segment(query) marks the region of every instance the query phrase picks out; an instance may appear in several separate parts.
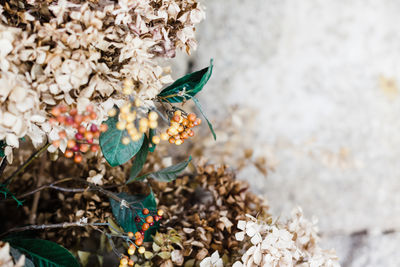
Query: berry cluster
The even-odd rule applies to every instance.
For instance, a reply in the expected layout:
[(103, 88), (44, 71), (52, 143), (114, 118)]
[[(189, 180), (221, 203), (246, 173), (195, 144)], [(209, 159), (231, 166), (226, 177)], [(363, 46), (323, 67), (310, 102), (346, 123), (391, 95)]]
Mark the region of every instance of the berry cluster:
[[(130, 102), (125, 103), (120, 109), (120, 113), (116, 127), (119, 130), (127, 130), (129, 136), (122, 137), (122, 143), (126, 145), (130, 143), (132, 139), (134, 142), (139, 140), (145, 132), (146, 132), (150, 129), (155, 129), (158, 125), (157, 118), (158, 120), (158, 115), (156, 112), (152, 111), (148, 113), (147, 117), (139, 117), (137, 114), (137, 108), (139, 108), (141, 104), (137, 98), (133, 107)], [(114, 108), (107, 114), (111, 117), (116, 116), (117, 112)], [(159, 138), (157, 137), (152, 139), (153, 143), (159, 143)]]
[[(146, 249), (143, 245), (144, 236), (146, 231), (155, 224), (153, 223), (161, 220), (164, 214), (164, 210), (158, 210), (156, 215), (150, 215), (150, 211), (146, 208), (142, 209), (142, 214), (146, 216), (144, 220), (137, 216), (135, 218), (135, 222), (139, 223), (139, 222), (143, 221), (143, 223), (140, 230), (135, 233), (131, 232), (128, 232), (128, 239), (132, 240), (127, 251), (128, 255), (132, 256), (136, 253), (136, 248), (138, 248), (138, 253), (141, 254), (145, 253)], [(120, 261), (120, 267), (134, 266), (134, 261), (127, 256), (125, 254)], [(132, 242), (134, 239), (134, 243)]]
[(201, 124), (201, 119), (196, 117), (196, 114), (193, 113), (187, 114), (179, 110), (176, 110), (173, 115), (170, 121), (170, 127), (166, 131), (166, 133), (161, 133), (161, 139), (168, 140), (170, 144), (180, 145), (184, 143), (184, 140), (194, 136), (194, 132), (192, 128)]
[(73, 128), (77, 131), (74, 137), (75, 138), (67, 139), (67, 134), (65, 131), (58, 132), (60, 139), (53, 141), (52, 146), (59, 148), (61, 140), (67, 140), (67, 149), (64, 154), (66, 158), (74, 158), (75, 163), (80, 163), (82, 160), (82, 153), (85, 153), (89, 151), (95, 152), (99, 150), (99, 145), (95, 144), (95, 140), (99, 138), (101, 132), (107, 131), (107, 124), (101, 124), (100, 127), (90, 122), (98, 117), (94, 111), (93, 106), (87, 106), (86, 111), (82, 114), (78, 113), (77, 109), (63, 105), (59, 105), (51, 110), (52, 117), (48, 121), (53, 125), (60, 125)]

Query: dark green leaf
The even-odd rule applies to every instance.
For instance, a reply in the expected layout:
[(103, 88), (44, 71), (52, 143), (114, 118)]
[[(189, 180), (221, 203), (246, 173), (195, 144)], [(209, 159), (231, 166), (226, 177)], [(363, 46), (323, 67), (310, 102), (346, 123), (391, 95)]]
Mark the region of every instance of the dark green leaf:
[[(120, 193), (116, 195), (129, 203), (129, 207), (125, 207), (119, 202), (111, 198), (110, 197), (110, 202), (113, 214), (118, 224), (123, 228), (125, 232), (131, 232), (135, 233), (136, 231), (141, 230), (142, 221), (138, 223), (135, 221), (135, 217), (138, 216), (143, 220), (149, 215), (144, 215), (142, 212), (143, 208), (147, 208), (152, 212), (156, 212), (156, 203), (154, 195), (152, 190), (148, 196), (142, 195), (129, 195), (125, 193)], [(155, 222), (145, 233), (144, 241), (151, 241), (152, 239), (151, 235), (154, 235), (159, 226), (159, 222)]]
[(151, 146), (149, 146), (149, 150), (150, 152), (154, 152), (154, 151), (156, 147), (156, 143), (155, 145), (152, 141), (153, 136), (157, 135), (156, 134), (156, 130), (154, 129), (150, 129), (149, 132), (149, 138)]
[(194, 97), (191, 97), (193, 101), (205, 119), (214, 138), (215, 141), (216, 139), (216, 135), (213, 129), (212, 124), (211, 124), (206, 116), (203, 111), (201, 107), (200, 103), (198, 99)]
[(180, 172), (181, 172), (187, 167), (190, 162), (192, 158), (190, 156), (187, 161), (181, 162), (175, 165), (170, 166), (159, 171), (147, 174), (146, 174), (135, 179), (136, 181), (142, 180), (148, 177), (150, 177), (156, 180), (163, 182), (169, 182), (175, 180)]
[(175, 81), (174, 83), (162, 90), (158, 96), (165, 102), (175, 103), (179, 103), (189, 99), (187, 96), (194, 96), (200, 91), (201, 91), (204, 86), (208, 81), (211, 76), (213, 67), (213, 61), (211, 58), (210, 62), (210, 66), (199, 71), (188, 74), (181, 78)]
[(130, 177), (128, 181), (126, 182), (128, 183), (135, 178), (139, 174), (143, 167), (146, 161), (149, 149), (149, 143), (147, 138), (145, 134), (144, 136), (144, 140), (142, 146), (139, 151), (136, 155), (131, 168), (130, 173)]
[(118, 115), (115, 116), (110, 118), (105, 122), (108, 126), (108, 130), (100, 135), (100, 146), (103, 154), (109, 164), (114, 167), (122, 164), (126, 162), (132, 158), (140, 149), (144, 140), (144, 136), (139, 140), (135, 142), (131, 140), (131, 142), (126, 145), (122, 144), (122, 137), (129, 136), (126, 130), (121, 131), (116, 128), (116, 124), (118, 121)]
[(38, 239), (9, 238), (3, 241), (9, 242), (12, 247), (18, 250), (23, 253), (27, 256), (32, 260), (36, 267), (79, 267), (79, 263), (75, 258), (68, 250), (61, 246), (56, 243), (50, 241)]
[(6, 145), (4, 141), (2, 140), (0, 140), (0, 157), (4, 157), (5, 156), (4, 151), (5, 145)]

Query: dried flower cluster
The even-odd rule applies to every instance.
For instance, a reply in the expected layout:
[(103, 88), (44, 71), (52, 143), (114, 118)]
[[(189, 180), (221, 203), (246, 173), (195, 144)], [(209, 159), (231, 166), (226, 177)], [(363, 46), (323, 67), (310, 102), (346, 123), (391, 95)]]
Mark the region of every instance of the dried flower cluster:
[(321, 249), (318, 244), (319, 240), (315, 223), (317, 222), (311, 222), (305, 219), (301, 209), (297, 208), (292, 213), (292, 218), (285, 223), (279, 222), (265, 222), (247, 214), (248, 220), (242, 220), (238, 221), (237, 227), (240, 231), (235, 234), (237, 241), (245, 241), (242, 247), (246, 250), (240, 260), (233, 264), (234, 267), (251, 266), (287, 266), (334, 267), (339, 266), (335, 252)]
[(240, 257), (238, 252), (241, 247), (239, 242), (235, 240), (233, 234), (237, 221), (244, 218), (244, 214), (249, 213), (255, 215), (259, 213), (267, 215), (267, 207), (264, 200), (249, 192), (247, 182), (235, 180), (234, 173), (228, 170), (225, 166), (215, 167), (211, 165), (197, 167), (197, 175), (191, 177), (185, 176), (167, 184), (152, 181), (152, 187), (159, 201), (160, 206), (165, 212), (164, 220), (162, 227), (171, 228), (177, 231), (182, 238), (169, 258), (163, 260), (161, 264), (156, 266), (195, 266), (217, 249), (223, 257), (225, 266), (233, 263), (233, 259)]
[[(157, 95), (163, 85), (172, 81), (167, 68), (162, 68), (156, 58), (174, 57), (177, 48), (189, 51), (196, 48), (194, 37), (194, 26), (204, 18), (202, 7), (194, 0), (145, 0), (133, 1), (129, 0), (109, 1), (105, 0), (93, 1), (69, 1), (13, 0), (0, 2), (0, 99), (0, 140), (6, 139), (7, 146), (5, 152), (10, 161), (13, 147), (19, 147), (19, 138), (28, 135), (34, 145), (38, 145), (63, 131), (65, 127), (55, 127), (48, 122), (49, 112), (52, 107), (61, 103), (76, 107), (80, 113), (89, 103), (93, 104), (97, 117), (92, 123), (99, 125), (107, 115), (108, 111), (116, 104), (120, 106), (127, 98), (140, 98), (148, 107), (154, 103), (150, 100)], [(127, 78), (132, 79), (133, 90), (129, 96), (123, 93), (123, 83)]]

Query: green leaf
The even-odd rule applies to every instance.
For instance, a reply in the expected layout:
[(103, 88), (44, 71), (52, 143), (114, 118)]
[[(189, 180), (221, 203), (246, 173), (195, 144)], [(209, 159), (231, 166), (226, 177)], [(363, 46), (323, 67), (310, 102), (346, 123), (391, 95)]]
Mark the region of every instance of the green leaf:
[(139, 181), (149, 177), (162, 182), (169, 182), (175, 180), (180, 172), (181, 172), (187, 167), (190, 162), (192, 158), (190, 156), (187, 161), (181, 162), (175, 165), (170, 166), (159, 171), (154, 172), (152, 173), (146, 174), (135, 179), (133, 179)]
[(4, 141), (5, 140), (0, 140), (0, 157), (4, 157), (5, 156), (4, 149), (6, 145)]
[(109, 164), (113, 167), (121, 165), (131, 159), (140, 149), (144, 140), (144, 136), (139, 140), (135, 142), (131, 140), (131, 142), (126, 145), (122, 144), (122, 137), (129, 136), (126, 130), (121, 131), (116, 128), (116, 124), (118, 121), (118, 115), (109, 118), (105, 123), (108, 125), (108, 130), (100, 135), (100, 146), (103, 154)]
[(198, 99), (194, 97), (191, 97), (191, 98), (205, 119), (214, 138), (215, 141), (216, 139), (216, 135), (213, 129), (213, 127), (211, 123), (209, 121), (202, 109), (200, 103)]
[(149, 132), (149, 138), (151, 146), (149, 146), (149, 150), (150, 152), (154, 152), (155, 148), (156, 148), (156, 144), (153, 143), (152, 139), (156, 134), (156, 129), (150, 129)]
[(135, 179), (142, 169), (146, 161), (149, 149), (149, 145), (148, 140), (146, 136), (144, 136), (144, 140), (141, 148), (137, 154), (136, 155), (131, 168), (130, 173), (129, 180), (125, 183), (129, 183)]
[(79, 267), (80, 265), (76, 259), (68, 250), (54, 242), (38, 239), (10, 238), (3, 241), (9, 242), (12, 247), (19, 250), (21, 252), (30, 257), (36, 267)]
[[(144, 220), (148, 215), (144, 215), (142, 212), (143, 208), (146, 208), (153, 212), (157, 211), (156, 210), (156, 201), (152, 190), (149, 195), (129, 195), (125, 193), (120, 193), (116, 195), (123, 199), (128, 203), (130, 207), (123, 206), (121, 203), (111, 198), (110, 197), (110, 202), (113, 214), (118, 224), (123, 228), (125, 232), (133, 232), (140, 231)], [(151, 236), (155, 234), (159, 226), (159, 222), (154, 222), (154, 225), (149, 228), (145, 233), (144, 242), (153, 241)], [(143, 220), (140, 222), (135, 222), (135, 217), (138, 216)]]
[(201, 91), (204, 86), (208, 81), (211, 76), (213, 67), (213, 58), (210, 61), (210, 66), (199, 71), (188, 74), (181, 78), (175, 81), (174, 83), (162, 90), (158, 96), (165, 102), (175, 103), (179, 103), (189, 99), (187, 96), (194, 96), (200, 91)]

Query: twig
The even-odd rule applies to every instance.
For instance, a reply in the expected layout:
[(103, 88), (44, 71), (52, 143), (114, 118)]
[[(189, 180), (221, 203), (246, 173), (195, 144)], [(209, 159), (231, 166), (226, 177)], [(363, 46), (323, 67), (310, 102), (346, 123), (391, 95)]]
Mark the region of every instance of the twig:
[(45, 151), (47, 150), (47, 149), (50, 145), (50, 143), (46, 143), (44, 146), (32, 154), (23, 164), (6, 179), (3, 184), (7, 185), (20, 173), (25, 170), (26, 167), (28, 166)]
[[(41, 193), (40, 191), (39, 191), (34, 194), (34, 197), (31, 210), (30, 212), (29, 221), (30, 224), (34, 224), (36, 220), (36, 215), (39, 202)], [(37, 183), (38, 188), (39, 187), (42, 185), (44, 174), (44, 170), (46, 159), (46, 155), (45, 153), (42, 157), (42, 162), (41, 160), (40, 166)]]
[(7, 159), (5, 155), (2, 159), (0, 166), (0, 178), (1, 176), (2, 175), (5, 168), (7, 164)]
[(1, 238), (11, 233), (27, 231), (34, 230), (38, 230), (53, 229), (57, 228), (78, 227), (82, 227), (93, 226), (91, 227), (98, 226), (107, 226), (110, 224), (106, 223), (83, 223), (79, 221), (77, 222), (69, 222), (54, 224), (31, 225), (20, 227), (16, 227), (12, 228), (5, 232), (1, 234), (0, 233), (0, 238)]

